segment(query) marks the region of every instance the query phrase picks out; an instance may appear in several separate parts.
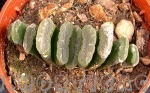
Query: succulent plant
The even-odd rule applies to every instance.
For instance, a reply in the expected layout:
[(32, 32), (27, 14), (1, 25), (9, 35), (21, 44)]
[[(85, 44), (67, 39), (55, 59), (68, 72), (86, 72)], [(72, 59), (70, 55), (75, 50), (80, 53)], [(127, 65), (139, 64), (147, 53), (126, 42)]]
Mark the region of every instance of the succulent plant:
[(122, 37), (117, 40), (113, 43), (114, 24), (111, 22), (106, 22), (102, 24), (100, 30), (96, 32), (96, 30), (90, 25), (85, 25), (82, 29), (78, 26), (74, 26), (71, 22), (65, 22), (59, 27), (61, 28), (56, 27), (56, 26), (50, 18), (46, 18), (37, 26), (34, 24), (28, 25), (24, 23), (19, 20), (17, 20), (13, 23), (12, 23), (8, 29), (8, 36), (7, 34), (8, 39), (16, 44), (22, 45), (25, 51), (26, 52), (35, 56), (38, 58), (43, 60), (50, 64), (52, 63), (51, 61), (58, 65), (64, 66), (64, 64), (67, 69), (73, 69), (77, 67), (77, 66), (88, 69), (93, 70), (98, 68), (99, 69), (104, 69), (120, 63), (122, 63), (123, 68), (124, 67), (132, 67), (136, 66), (139, 62), (139, 52), (136, 45), (132, 44), (131, 43), (129, 47), (129, 39), (126, 37)]

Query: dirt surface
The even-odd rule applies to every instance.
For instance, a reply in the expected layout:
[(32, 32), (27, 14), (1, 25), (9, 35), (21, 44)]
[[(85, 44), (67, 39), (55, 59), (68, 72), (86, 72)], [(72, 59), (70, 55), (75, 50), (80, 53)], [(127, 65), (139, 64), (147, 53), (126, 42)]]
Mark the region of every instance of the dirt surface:
[[(53, 65), (48, 65), (44, 62), (40, 61), (31, 55), (26, 55), (26, 57), (23, 61), (19, 59), (20, 52), (17, 50), (15, 45), (8, 41), (8, 46), (6, 52), (7, 65), (9, 68), (9, 73), (12, 79), (13, 84), (15, 85), (18, 92), (26, 92), (23, 90), (24, 84), (30, 84), (31, 82), (29, 76), (32, 76), (34, 83), (39, 80), (38, 84), (32, 84), (34, 85), (32, 89), (29, 93), (47, 93), (42, 91), (42, 89), (46, 88), (49, 81), (53, 82), (48, 92), (49, 93), (62, 92), (77, 93), (81, 92), (86, 93), (92, 92), (99, 93), (105, 93), (109, 91), (105, 89), (111, 89), (113, 85), (112, 93), (118, 93), (122, 92), (127, 93), (136, 93), (140, 90), (137, 87), (141, 88), (142, 84), (142, 80), (145, 80), (145, 77), (142, 75), (147, 75), (150, 69), (149, 65), (146, 66), (140, 62), (136, 67), (132, 68), (124, 69), (119, 65), (117, 65), (105, 70), (99, 70), (89, 71), (81, 68), (77, 68), (72, 70), (68, 70), (64, 67), (60, 67)], [(39, 24), (44, 15), (51, 17), (56, 25), (59, 27), (64, 21), (70, 21), (74, 24), (82, 27), (87, 24), (91, 25), (98, 30), (102, 23), (106, 21), (112, 21), (115, 25), (122, 19), (126, 19), (132, 21), (135, 27), (135, 29), (139, 29), (141, 25), (139, 21), (135, 19), (132, 14), (135, 10), (131, 10), (131, 6), (129, 0), (69, 0), (31, 0), (29, 4), (27, 4), (23, 10), (23, 15), (19, 18), (24, 22), (29, 24), (34, 23)], [(91, 16), (89, 12), (89, 7), (96, 4), (100, 4), (103, 8), (104, 13), (108, 20), (101, 19), (97, 19)], [(132, 88), (131, 92), (130, 90), (123, 90), (124, 87), (129, 87), (126, 89)], [(134, 44), (136, 35), (134, 35), (132, 41)], [(53, 7), (46, 7), (53, 2)], [(44, 13), (40, 11), (42, 9), (47, 9)], [(42, 80), (47, 81), (41, 85)], [(110, 82), (110, 81), (114, 79), (114, 82)], [(66, 8), (65, 4), (69, 5)], [(48, 9), (51, 12), (47, 12)], [(83, 80), (85, 76), (85, 81)], [(64, 5), (66, 9), (65, 11)], [(40, 75), (44, 75), (40, 77)], [(129, 86), (130, 84), (131, 82), (131, 86)], [(39, 87), (37, 86), (39, 83)], [(66, 3), (71, 2), (68, 4)], [(22, 78), (25, 77), (25, 79)], [(81, 90), (78, 89), (81, 88)]]

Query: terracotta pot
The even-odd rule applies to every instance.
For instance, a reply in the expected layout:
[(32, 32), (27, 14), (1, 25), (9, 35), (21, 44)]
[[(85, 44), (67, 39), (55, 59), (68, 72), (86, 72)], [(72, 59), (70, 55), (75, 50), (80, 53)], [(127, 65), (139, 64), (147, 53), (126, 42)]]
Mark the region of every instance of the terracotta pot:
[[(11, 90), (13, 89), (11, 85), (11, 81), (10, 83), (9, 78), (5, 69), (4, 51), (5, 50), (6, 40), (7, 28), (13, 20), (15, 20), (18, 16), (19, 15), (21, 14), (21, 11), (24, 6), (29, 0), (7, 0), (0, 13), (0, 79), (2, 79), (9, 93), (16, 93), (15, 90)], [(150, 0), (131, 0), (133, 5), (139, 8), (141, 12), (142, 12), (144, 16), (144, 20), (143, 25), (145, 28), (146, 29), (150, 31), (150, 14), (149, 16), (150, 8)], [(147, 84), (144, 85), (146, 86), (143, 86), (142, 90), (138, 93), (144, 93), (144, 91), (141, 91), (144, 90), (149, 86), (150, 86), (150, 74), (149, 72), (148, 79), (149, 77)], [(149, 51), (149, 56), (150, 54), (150, 42), (148, 47)]]
[(6, 38), (7, 28), (12, 21), (13, 20), (15, 20), (20, 13), (21, 15), (21, 10), (25, 4), (25, 2), (26, 4), (28, 0), (7, 0), (0, 13), (0, 79), (4, 82), (5, 86), (9, 93), (16, 93), (15, 90), (14, 91), (11, 85), (11, 83), (8, 76), (7, 77), (7, 73), (5, 69), (4, 51), (6, 43)]
[[(131, 0), (134, 6), (137, 6), (135, 7), (139, 8), (140, 12), (144, 15), (144, 23), (143, 24), (144, 28), (148, 30), (149, 32), (150, 30), (150, 14), (149, 16), (150, 8), (150, 0)], [(148, 88), (150, 88), (150, 72), (149, 70), (148, 79), (146, 83), (139, 92), (140, 93), (145, 93)], [(149, 38), (148, 49), (148, 54), (150, 58), (150, 40)], [(148, 91), (147, 93), (149, 93)]]

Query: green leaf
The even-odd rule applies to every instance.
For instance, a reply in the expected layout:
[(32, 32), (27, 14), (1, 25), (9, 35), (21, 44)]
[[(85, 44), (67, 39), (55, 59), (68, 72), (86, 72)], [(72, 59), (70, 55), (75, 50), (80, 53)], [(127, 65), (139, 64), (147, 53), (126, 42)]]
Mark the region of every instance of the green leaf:
[(53, 62), (57, 61), (57, 55), (56, 57), (57, 51), (57, 47), (58, 37), (60, 30), (60, 29), (56, 27), (56, 28), (53, 34), (52, 39), (51, 46), (52, 56), (52, 60)]
[(96, 32), (94, 28), (90, 25), (85, 25), (82, 30), (82, 43), (81, 48), (79, 52), (78, 59), (78, 66), (83, 67), (84, 68), (88, 66), (92, 59), (93, 55), (95, 51), (96, 37), (97, 39), (96, 34)]
[[(43, 59), (37, 50), (36, 46), (36, 42), (34, 38), (33, 42), (32, 49), (31, 47), (30, 54), (34, 56), (41, 61), (45, 61), (44, 62), (46, 61), (44, 60)], [(47, 61), (47, 63), (48, 63), (48, 62)]]
[(10, 31), (12, 39), (12, 41), (16, 44), (18, 44), (22, 46), (25, 32), (26, 30), (27, 24), (24, 23), (19, 20), (17, 20), (12, 24), (12, 28), (9, 29), (13, 31)]
[(67, 63), (69, 59), (69, 44), (74, 31), (73, 28), (73, 27), (72, 23), (68, 22), (65, 22), (61, 25), (60, 30), (58, 37), (57, 48), (56, 58), (57, 56), (56, 64), (61, 65), (63, 65)]
[(27, 26), (26, 31), (24, 36), (23, 47), (25, 52), (29, 54), (33, 55), (37, 58), (42, 61), (44, 61), (39, 53), (36, 48), (36, 42), (35, 38), (37, 33), (37, 25), (33, 23), (33, 24)]
[(129, 40), (125, 37), (121, 37), (121, 38), (114, 42), (111, 53), (110, 54), (106, 60), (99, 68), (100, 69), (104, 69), (110, 67), (119, 63), (121, 63), (125, 61), (128, 55), (129, 44)]
[(73, 35), (71, 37), (69, 45), (69, 59), (66, 65), (65, 65), (67, 69), (74, 69), (77, 65), (78, 61), (78, 57), (79, 51), (81, 47), (81, 37), (82, 39), (81, 34), (81, 28), (79, 26), (75, 26), (74, 28)]
[(122, 65), (124, 66), (122, 67), (135, 67), (139, 62), (139, 52), (137, 46), (133, 44), (132, 43), (129, 47), (128, 56), (126, 60)]
[(43, 20), (40, 24), (38, 28), (36, 39), (36, 46), (38, 51), (41, 55), (45, 61), (51, 61), (51, 41), (54, 31), (56, 27), (56, 26), (50, 18), (47, 18)]
[(11, 26), (8, 27), (7, 37), (9, 41), (12, 41), (12, 27), (13, 23), (9, 25)]
[(112, 22), (104, 22), (106, 23), (102, 24), (100, 29), (98, 33), (99, 34), (99, 38), (98, 42), (99, 40), (98, 44), (99, 42), (97, 49), (96, 48), (96, 53), (94, 57), (93, 58), (93, 59), (88, 68), (91, 70), (93, 70), (97, 68), (102, 65), (110, 53), (112, 48), (113, 43), (113, 39), (114, 25)]
[(36, 36), (37, 32), (37, 28), (36, 24), (33, 24), (29, 25), (26, 29), (25, 36), (24, 34), (23, 47), (25, 52), (29, 54), (32, 48), (34, 42), (35, 44), (35, 40), (34, 40)]

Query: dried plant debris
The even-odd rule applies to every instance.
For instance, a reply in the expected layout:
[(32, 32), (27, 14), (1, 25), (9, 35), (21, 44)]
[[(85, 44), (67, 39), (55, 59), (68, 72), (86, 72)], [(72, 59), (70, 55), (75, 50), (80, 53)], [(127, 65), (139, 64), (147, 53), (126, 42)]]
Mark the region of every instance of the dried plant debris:
[(95, 20), (100, 21), (107, 21), (107, 18), (102, 6), (99, 4), (95, 4), (97, 5), (94, 5), (89, 8), (89, 12), (90, 14)]
[(148, 51), (147, 53), (148, 49), (147, 51), (148, 44), (149, 34), (149, 32), (141, 28), (142, 29), (138, 29), (136, 32), (136, 44), (140, 53), (140, 56), (144, 57), (148, 55)]
[(134, 18), (136, 21), (137, 22), (141, 23), (143, 21), (140, 15), (138, 15), (138, 13), (134, 11), (133, 14)]
[(83, 4), (88, 3), (89, 0), (77, 0), (78, 3)]
[(146, 57), (140, 57), (141, 62), (145, 65), (150, 65), (150, 60), (149, 56), (144, 56)]
[(128, 3), (122, 3), (120, 4), (119, 5), (119, 9), (122, 11), (129, 11), (131, 9), (129, 8), (130, 4)]
[(43, 8), (39, 9), (38, 13), (39, 11), (39, 19), (42, 20), (49, 17), (54, 11), (58, 9), (58, 5), (54, 3), (51, 3), (49, 4)]
[(77, 14), (77, 15), (80, 19), (82, 22), (87, 22), (88, 20), (85, 14)]

